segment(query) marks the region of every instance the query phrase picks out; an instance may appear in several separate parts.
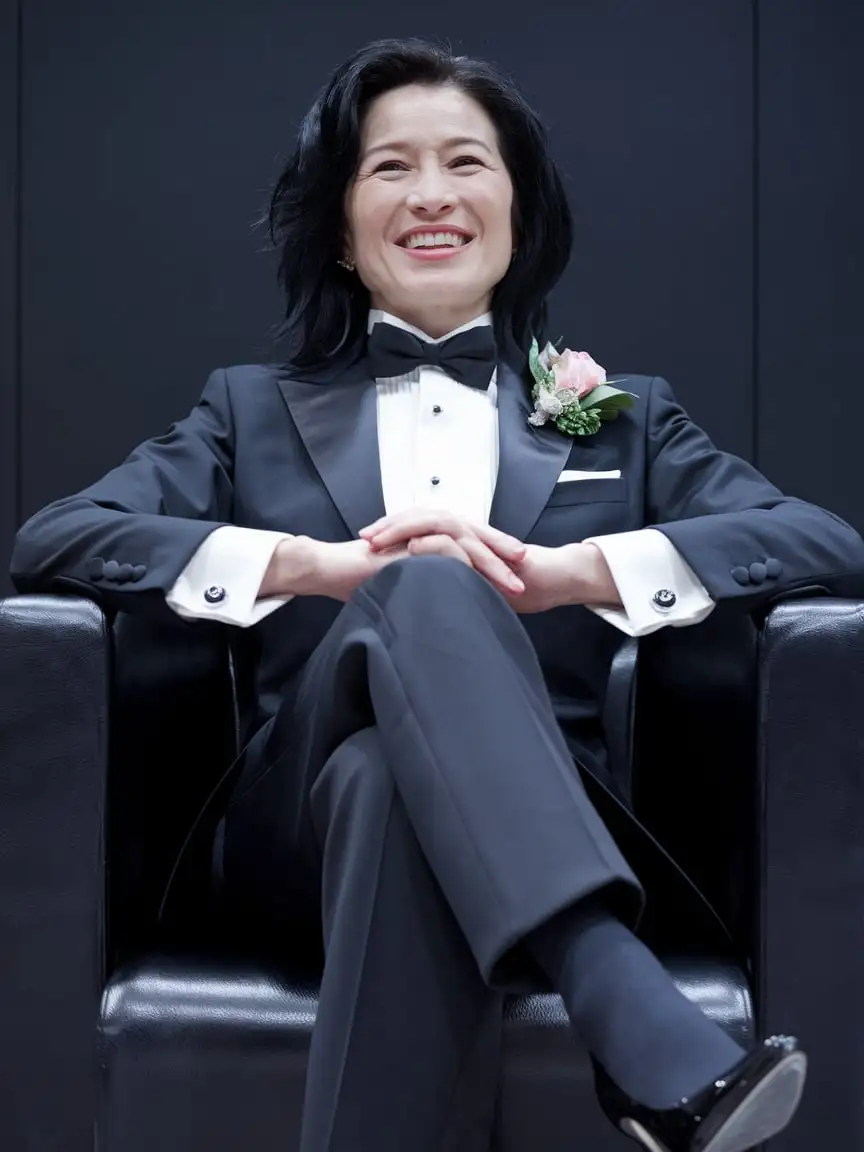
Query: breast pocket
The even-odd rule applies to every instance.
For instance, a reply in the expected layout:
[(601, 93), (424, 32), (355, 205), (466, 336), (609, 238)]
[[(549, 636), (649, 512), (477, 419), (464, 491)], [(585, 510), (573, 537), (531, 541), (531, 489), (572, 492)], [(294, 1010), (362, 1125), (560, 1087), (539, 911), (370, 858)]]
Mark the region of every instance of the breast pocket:
[(562, 481), (557, 483), (547, 503), (547, 508), (592, 503), (626, 503), (628, 496), (627, 480), (622, 477), (617, 478), (585, 479)]

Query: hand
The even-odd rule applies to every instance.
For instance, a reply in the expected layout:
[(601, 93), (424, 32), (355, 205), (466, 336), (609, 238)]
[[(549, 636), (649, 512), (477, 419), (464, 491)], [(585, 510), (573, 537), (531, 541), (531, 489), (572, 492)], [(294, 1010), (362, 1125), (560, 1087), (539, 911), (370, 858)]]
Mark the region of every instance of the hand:
[(558, 547), (547, 547), (531, 544), (526, 546), (523, 559), (514, 564), (514, 571), (523, 580), (524, 590), (520, 595), (504, 594), (514, 611), (521, 614), (535, 613), (566, 605), (581, 604), (620, 607), (620, 600), (614, 580), (601, 550), (592, 544), (573, 543)]
[(284, 595), (321, 595), (345, 602), (359, 585), (393, 561), (408, 556), (407, 548), (400, 546), (373, 551), (365, 540), (332, 543), (315, 540), (308, 537), (298, 536), (281, 542), (276, 549), (259, 591), (259, 598)]
[(524, 584), (513, 568), (525, 556), (526, 546), (516, 539), (490, 526), (477, 524), (444, 511), (431, 509), (410, 509), (403, 512), (385, 517), (361, 530), (360, 535), (376, 553), (394, 547), (406, 548), (409, 555), (443, 555), (458, 559), (486, 577), (505, 595), (518, 597), (524, 590)]

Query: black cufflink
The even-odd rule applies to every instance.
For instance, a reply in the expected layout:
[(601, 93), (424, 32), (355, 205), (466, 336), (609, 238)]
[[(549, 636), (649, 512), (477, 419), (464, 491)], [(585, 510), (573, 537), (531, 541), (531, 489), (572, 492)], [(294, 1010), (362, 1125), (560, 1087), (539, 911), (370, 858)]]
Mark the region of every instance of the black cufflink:
[(204, 598), (207, 603), (213, 605), (223, 602), (227, 596), (227, 592), (223, 586), (213, 585), (206, 589), (204, 593)]
[(655, 608), (660, 611), (668, 611), (673, 607), (677, 601), (677, 597), (674, 592), (668, 589), (657, 590), (652, 599), (652, 602)]

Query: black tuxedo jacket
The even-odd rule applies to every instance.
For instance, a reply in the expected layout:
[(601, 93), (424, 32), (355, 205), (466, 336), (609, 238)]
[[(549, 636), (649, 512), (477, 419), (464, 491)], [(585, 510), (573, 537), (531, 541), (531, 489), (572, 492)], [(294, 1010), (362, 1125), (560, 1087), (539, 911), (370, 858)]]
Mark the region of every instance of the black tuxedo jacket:
[[(216, 527), (230, 524), (302, 534), (328, 541), (346, 541), (384, 513), (377, 447), (376, 388), (363, 357), (352, 363), (306, 374), (275, 366), (242, 366), (214, 371), (195, 410), (161, 437), (140, 445), (124, 463), (84, 491), (51, 504), (28, 521), (18, 535), (11, 567), (19, 591), (72, 591), (98, 600), (107, 608), (163, 616), (183, 628), (164, 597), (197, 548)], [(569, 438), (550, 426), (535, 429), (526, 422), (531, 410), (528, 384), (513, 367), (499, 364), (500, 469), (491, 512), (491, 524), (525, 541), (553, 547), (591, 536), (655, 526), (671, 540), (717, 602), (735, 602), (745, 612), (805, 586), (843, 595), (859, 589), (864, 567), (864, 544), (856, 532), (832, 514), (783, 495), (748, 464), (718, 450), (681, 409), (664, 379), (628, 375), (624, 386), (637, 397), (632, 408), (593, 436)], [(584, 760), (602, 774), (603, 748), (599, 721), (610, 663), (623, 634), (587, 610), (576, 605), (522, 618), (538, 654), (559, 721)], [(339, 610), (339, 603), (322, 598), (296, 598), (239, 637), (257, 674), (257, 709), (248, 720), (247, 735), (273, 713)], [(555, 484), (564, 469), (621, 470), (621, 478)]]

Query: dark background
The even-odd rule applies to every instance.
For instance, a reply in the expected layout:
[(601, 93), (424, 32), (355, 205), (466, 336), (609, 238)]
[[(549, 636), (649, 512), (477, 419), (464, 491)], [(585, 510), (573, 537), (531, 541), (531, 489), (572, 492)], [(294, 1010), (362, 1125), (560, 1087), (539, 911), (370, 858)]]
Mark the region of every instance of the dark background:
[(252, 229), (300, 118), (329, 70), (366, 40), (384, 36), (446, 36), (458, 50), (493, 58), (516, 76), (550, 127), (580, 225), (576, 256), (554, 300), (554, 334), (591, 353), (611, 371), (662, 373), (717, 443), (752, 460), (785, 490), (831, 507), (864, 531), (864, 382), (854, 346), (862, 297), (864, 174), (864, 2), (860, 0), (537, 0), (507, 9), (499, 0), (439, 0), (432, 10), (400, 0), (150, 0), (144, 5), (102, 0), (0, 0), (0, 591), (15, 525), (45, 502), (86, 484), (192, 407), (212, 367), (276, 357), (269, 338), (280, 311), (263, 231)]

